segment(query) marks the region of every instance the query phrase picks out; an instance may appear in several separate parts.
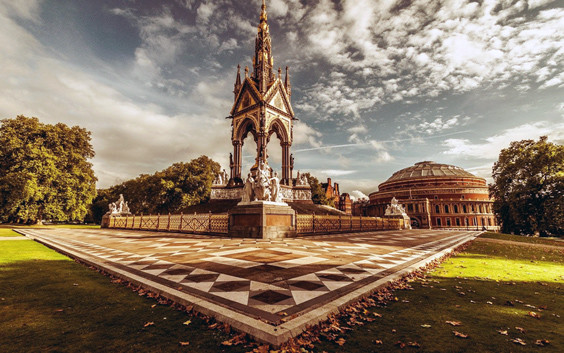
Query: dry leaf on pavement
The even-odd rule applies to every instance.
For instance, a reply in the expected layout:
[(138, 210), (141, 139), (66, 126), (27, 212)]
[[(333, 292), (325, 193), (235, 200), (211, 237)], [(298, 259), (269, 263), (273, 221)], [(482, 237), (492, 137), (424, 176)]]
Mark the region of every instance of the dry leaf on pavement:
[(451, 325), (454, 326), (461, 326), (461, 322), (457, 321), (445, 321), (446, 323)]
[(511, 340), (512, 342), (520, 345), (525, 346), (526, 344), (523, 340), (519, 338), (516, 338)]
[(535, 341), (535, 345), (542, 346), (548, 345), (551, 342), (548, 340), (544, 339), (540, 339)]
[(187, 341), (183, 342), (179, 342), (180, 346), (188, 346), (189, 344), (189, 342)]
[(143, 327), (146, 327), (154, 325), (154, 322), (146, 322)]
[(469, 336), (460, 332), (456, 331), (452, 331), (455, 336), (460, 338), (464, 338), (465, 339), (469, 337)]
[(184, 322), (183, 325), (189, 325), (191, 322), (191, 320), (188, 320)]

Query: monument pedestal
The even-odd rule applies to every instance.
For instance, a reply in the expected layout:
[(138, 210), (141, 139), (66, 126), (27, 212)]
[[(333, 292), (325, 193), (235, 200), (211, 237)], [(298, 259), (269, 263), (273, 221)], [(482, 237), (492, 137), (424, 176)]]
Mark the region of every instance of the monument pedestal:
[(240, 203), (229, 211), (229, 236), (239, 238), (281, 239), (296, 236), (296, 220), (295, 211), (286, 204), (266, 201), (254, 201), (246, 203)]

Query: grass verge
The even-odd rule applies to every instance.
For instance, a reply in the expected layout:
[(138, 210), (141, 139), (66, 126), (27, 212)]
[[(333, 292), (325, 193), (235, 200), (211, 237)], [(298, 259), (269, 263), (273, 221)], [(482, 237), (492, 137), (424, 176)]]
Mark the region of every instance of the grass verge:
[[(0, 351), (5, 352), (170, 352), (182, 351), (203, 352), (245, 352), (243, 347), (222, 347), (221, 342), (231, 337), (222, 331), (208, 329), (209, 323), (198, 317), (175, 309), (169, 305), (159, 305), (157, 301), (138, 295), (120, 284), (112, 283), (110, 279), (39, 244), (31, 241), (3, 241), (0, 245), (0, 309), (2, 316), (0, 323)], [(182, 347), (179, 342), (190, 343)]]
[[(564, 350), (564, 250), (480, 242), (475, 242), (463, 252), (445, 262), (423, 278), (410, 283), (405, 290), (396, 290), (392, 301), (387, 305), (368, 308), (364, 317), (377, 318), (372, 322), (361, 321), (361, 326), (351, 326), (350, 314), (340, 319), (340, 325), (354, 329), (340, 336), (346, 341), (341, 347), (333, 340), (323, 340), (315, 346), (316, 351), (341, 352), (406, 351), (445, 352), (560, 352)], [(455, 335), (455, 331), (468, 336), (464, 338)], [(448, 321), (461, 326), (452, 326)]]
[(564, 241), (560, 238), (552, 238), (530, 237), (524, 236), (490, 232), (487, 232), (480, 236), (484, 238), (496, 239), (508, 241), (521, 242), (532, 244), (554, 245), (559, 246), (564, 246)]

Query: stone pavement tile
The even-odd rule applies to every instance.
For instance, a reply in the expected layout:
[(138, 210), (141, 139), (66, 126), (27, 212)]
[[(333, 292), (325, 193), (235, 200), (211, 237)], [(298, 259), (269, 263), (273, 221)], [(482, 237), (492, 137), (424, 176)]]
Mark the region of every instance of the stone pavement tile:
[[(235, 239), (198, 235), (100, 229), (77, 230), (73, 229), (28, 229), (21, 232), (61, 251), (127, 278), (134, 278), (150, 287), (157, 286), (163, 295), (176, 293), (191, 299), (186, 301), (197, 303), (203, 311), (227, 320), (232, 325), (273, 344), (306, 328), (301, 322), (307, 318), (310, 324), (326, 316), (335, 301), (352, 300), (369, 291), (382, 280), (433, 257), (439, 252), (477, 236), (476, 232), (451, 232), (427, 230), (378, 232), (322, 235), (281, 240)], [(281, 320), (286, 314), (292, 316), (291, 320)]]

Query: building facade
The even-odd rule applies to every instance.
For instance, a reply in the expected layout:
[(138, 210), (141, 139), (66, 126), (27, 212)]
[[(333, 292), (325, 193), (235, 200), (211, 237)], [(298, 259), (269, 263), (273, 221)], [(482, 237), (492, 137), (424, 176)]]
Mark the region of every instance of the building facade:
[(412, 228), (449, 228), (481, 230), (485, 229), (492, 230), (499, 230), (493, 211), (493, 201), (489, 196), (489, 192), (485, 179), (476, 176), (456, 166), (425, 161), (394, 173), (388, 180), (379, 185), (379, 191), (369, 194), (369, 202), (355, 207), (355, 214), (370, 216), (383, 216), (393, 196), (402, 204), (411, 220)]

